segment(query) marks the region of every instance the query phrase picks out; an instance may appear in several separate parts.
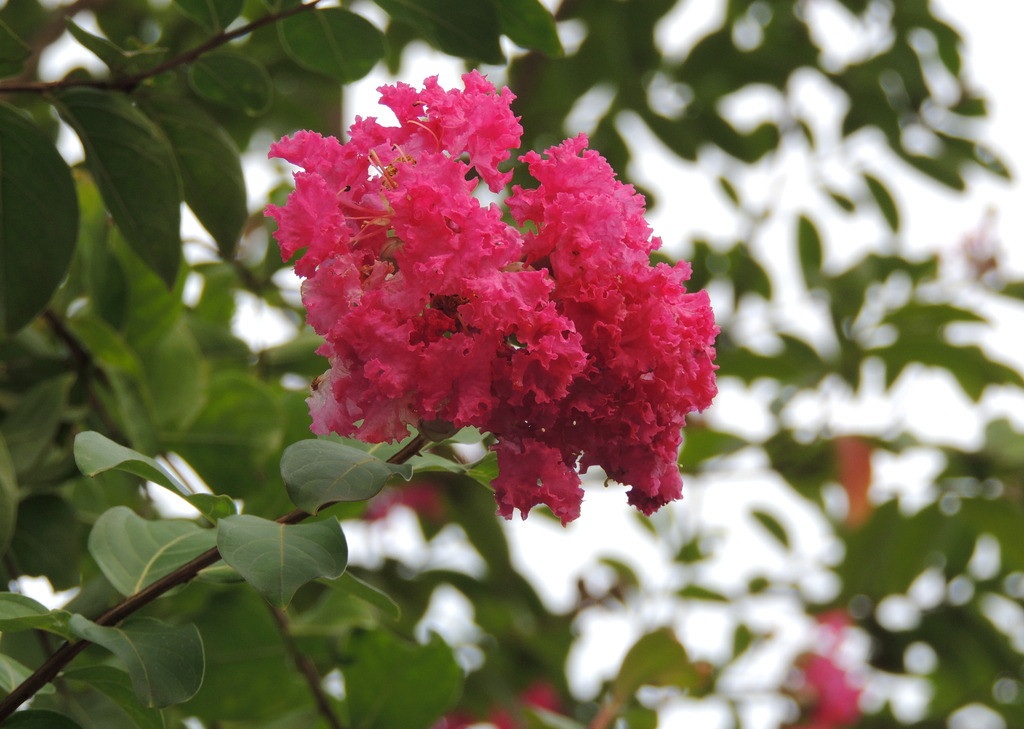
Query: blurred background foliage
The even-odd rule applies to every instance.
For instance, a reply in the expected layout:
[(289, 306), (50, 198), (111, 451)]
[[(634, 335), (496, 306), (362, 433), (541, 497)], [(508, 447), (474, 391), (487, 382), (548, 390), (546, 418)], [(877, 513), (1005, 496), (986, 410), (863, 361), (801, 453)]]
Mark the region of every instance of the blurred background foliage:
[[(523, 148), (544, 148), (575, 132), (582, 111), (592, 142), (625, 178), (643, 180), (641, 136), (704, 180), (732, 210), (719, 235), (663, 230), (667, 253), (693, 261), (692, 288), (709, 287), (722, 330), (718, 352), (722, 390), (752, 408), (755, 430), (716, 407), (691, 422), (680, 458), (690, 498), (639, 524), (588, 552), (568, 535), (558, 548), (579, 552), (579, 584), (560, 603), (537, 591), (538, 560), (495, 515), (479, 436), (462, 434), (417, 460), (414, 484), (389, 487), (373, 500), (329, 508), (324, 515), (342, 520), (353, 559), (346, 577), (308, 582), (284, 611), (270, 607), (225, 568), (151, 603), (144, 615), (199, 628), (206, 671), (195, 697), (159, 710), (139, 704), (135, 670), (94, 645), (6, 726), (451, 728), (486, 720), (499, 727), (656, 727), (696, 716), (708, 726), (1024, 727), (1024, 498), (1020, 428), (996, 413), (976, 446), (921, 436), (901, 419), (908, 382), (950, 383), (974, 404), (1021, 392), (1023, 374), (979, 343), (999, 326), (991, 311), (1020, 306), (1024, 283), (1008, 274), (996, 239), (982, 227), (958, 251), (907, 256), (903, 209), (887, 170), (904, 168), (955, 192), (981, 173), (1008, 178), (1007, 168), (984, 142), (985, 100), (966, 82), (962, 38), (925, 0), (722, 0), (717, 24), (693, 42), (676, 42), (687, 0), (563, 0), (548, 11), (536, 0), (383, 0), (335, 4), (248, 1), (8, 0), (0, 13), (0, 563), (0, 694), (10, 691), (68, 636), (68, 613), (94, 618), (122, 599), (117, 554), (159, 552), (189, 531), (135, 474), (112, 470), (87, 479), (75, 465), (74, 436), (91, 429), (151, 457), (189, 484), (204, 483), (254, 515), (272, 519), (291, 510), (278, 465), (284, 447), (308, 437), (307, 383), (324, 369), (268, 230), (250, 178), (271, 139), (304, 128), (342, 136), (347, 111), (345, 86), (382, 67), (414, 84), (454, 57), (511, 85), (526, 134)], [(601, 619), (618, 615), (633, 623), (631, 646), (606, 641), (618, 668), (606, 673), (580, 660), (581, 644), (601, 644)], [(802, 206), (784, 205), (765, 180), (785, 179), (796, 154), (812, 169)], [(270, 346), (245, 337), (241, 324), (254, 308), (291, 325), (287, 340)], [(765, 498), (736, 498), (729, 522), (704, 521), (699, 506), (722, 490), (750, 493), (743, 484), (764, 488)], [(69, 600), (53, 613), (18, 600), (30, 577), (43, 577)], [(832, 50), (825, 15), (853, 27), (864, 42), (843, 57)], [(688, 201), (671, 187), (645, 184), (653, 210), (685, 209)], [(95, 61), (45, 77), (46, 69), (72, 45), (88, 51)], [(836, 664), (845, 695), (811, 670), (814, 654)], [(871, 240), (850, 240), (835, 221), (872, 220)], [(120, 506), (149, 521), (118, 533), (107, 526)], [(844, 406), (884, 402), (870, 421), (843, 419)], [(749, 545), (743, 570), (725, 560), (724, 545), (738, 539)], [(882, 150), (884, 164), (867, 164), (855, 150), (867, 142)], [(279, 169), (271, 196), (280, 202), (290, 183)], [(831, 116), (809, 101), (808, 88), (830, 99)], [(183, 203), (198, 221), (181, 234)], [(853, 693), (856, 712), (833, 710)]]

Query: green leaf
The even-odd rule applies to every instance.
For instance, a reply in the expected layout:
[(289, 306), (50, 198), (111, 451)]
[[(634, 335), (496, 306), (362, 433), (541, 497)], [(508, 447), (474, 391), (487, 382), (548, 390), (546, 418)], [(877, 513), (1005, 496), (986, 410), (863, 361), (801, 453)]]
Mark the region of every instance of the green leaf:
[(213, 529), (202, 529), (192, 522), (177, 520), (146, 521), (126, 506), (117, 506), (103, 513), (94, 524), (88, 539), (88, 548), (104, 575), (121, 594), (129, 596), (215, 546), (216, 536)]
[(822, 245), (822, 240), (817, 228), (812, 220), (806, 216), (801, 215), (798, 221), (797, 240), (800, 265), (808, 288), (812, 288), (821, 283), (822, 279), (821, 267), (823, 258)]
[[(7, 655), (0, 654), (0, 694), (9, 693), (32, 674), (32, 670)], [(53, 684), (46, 684), (38, 693), (53, 693), (54, 689)]]
[(65, 18), (65, 23), (70, 34), (83, 46), (99, 58), (112, 72), (129, 74), (139, 72), (155, 65), (164, 55), (164, 49), (148, 48), (137, 50), (125, 50), (113, 43), (107, 38), (90, 33), (76, 24), (69, 18)]
[(718, 176), (717, 180), (719, 187), (723, 192), (736, 207), (741, 207), (742, 203), (736, 188), (728, 178), (724, 176)]
[(856, 204), (852, 199), (845, 195), (834, 190), (826, 190), (826, 192), (833, 201), (844, 211), (848, 213), (853, 213), (856, 209)]
[(494, 479), (499, 475), (497, 464), (497, 454), (493, 451), (489, 451), (484, 457), (472, 465), (466, 470), (465, 475), (493, 491), (491, 484)]
[(18, 486), (15, 468), (4, 437), (0, 431), (0, 557), (6, 553), (14, 534), (16, 526), (18, 499)]
[(892, 232), (898, 232), (900, 225), (899, 211), (895, 201), (884, 184), (877, 178), (865, 173), (863, 177), (870, 193)]
[(186, 701), (196, 693), (201, 685), (205, 669), (202, 640), (195, 625), (171, 626), (151, 618), (139, 618), (116, 627), (99, 626), (80, 615), (72, 615), (68, 625), (76, 635), (103, 647), (115, 654), (126, 667), (136, 696), (143, 705), (149, 707), (162, 707)]
[(0, 77), (6, 77), (15, 75), (22, 69), (25, 60), (31, 56), (31, 48), (15, 34), (7, 24), (0, 20)]
[(373, 606), (391, 620), (399, 620), (401, 616), (401, 607), (389, 595), (353, 576), (349, 571), (329, 583), (333, 589), (359, 599)]
[(537, 0), (498, 0), (497, 9), (502, 32), (518, 45), (524, 48), (534, 49), (552, 57), (561, 56), (564, 52), (559, 39), (554, 19), (549, 11)]
[(4, 437), (15, 472), (20, 476), (28, 475), (48, 450), (53, 447), (52, 442), (63, 414), (71, 381), (70, 376), (62, 376), (44, 381), (24, 393), (7, 415), (0, 427), (0, 433)]
[(71, 172), (49, 137), (22, 113), (10, 105), (0, 102), (0, 326), (4, 332), (11, 333), (23, 327), (43, 309), (68, 271), (78, 234), (78, 204)]
[(77, 24), (70, 18), (65, 18), (65, 24), (70, 35), (112, 70), (116, 70), (122, 67), (125, 61), (125, 55), (123, 50), (106, 38), (90, 33)]
[(221, 50), (201, 56), (189, 68), (189, 82), (198, 95), (209, 101), (242, 111), (251, 117), (261, 115), (269, 108), (272, 98), (272, 84), (264, 67), (252, 59), (237, 52)]
[(172, 151), (165, 137), (122, 93), (79, 87), (63, 90), (57, 96), (59, 113), (77, 134), (85, 150), (86, 163), (115, 222), (130, 246), (163, 281), (170, 288), (175, 282), (181, 262), (180, 213), (181, 190)]
[(615, 697), (621, 701), (628, 701), (641, 686), (676, 686), (684, 689), (693, 687), (697, 680), (697, 675), (689, 660), (686, 651), (671, 629), (666, 627), (641, 637), (627, 653), (617, 676), (614, 680), (612, 688)]
[(96, 363), (105, 369), (116, 369), (135, 377), (141, 376), (142, 371), (138, 356), (120, 333), (104, 320), (87, 312), (78, 312), (66, 321), (68, 328)]
[(767, 512), (759, 510), (753, 510), (751, 514), (784, 548), (790, 549), (790, 542), (788, 532), (776, 518)]
[(209, 366), (187, 324), (180, 318), (173, 328), (164, 336), (140, 350), (143, 366), (143, 379), (148, 389), (155, 421), (161, 429), (174, 430), (184, 429), (195, 419), (206, 402), (209, 379)]
[(78, 562), (81, 549), (79, 538), (81, 527), (75, 512), (65, 499), (51, 494), (31, 496), (22, 500), (19, 506), (16, 529), (10, 547), (10, 551), (23, 574), (34, 576), (45, 575), (56, 590), (66, 590), (80, 585), (81, 579)]
[(189, 493), (185, 486), (153, 459), (115, 442), (95, 431), (86, 431), (77, 435), (74, 444), (74, 455), (78, 467), (83, 474), (90, 477), (109, 470), (117, 470), (133, 474), (158, 484), (177, 493), (185, 495)]
[(730, 598), (720, 593), (695, 584), (691, 584), (683, 588), (677, 593), (679, 597), (713, 602), (728, 603)]
[(174, 0), (174, 4), (187, 16), (207, 30), (215, 33), (223, 30), (240, 14), (245, 0)]
[(340, 501), (350, 502), (366, 500), (377, 494), (391, 476), (398, 474), (408, 481), (412, 476), (412, 467), (407, 464), (398, 465), (388, 463), (353, 447), (327, 440), (304, 440), (285, 448), (281, 461), (281, 472), (289, 495), (295, 505), (313, 515), (324, 505)]
[(440, 50), (451, 55), (498, 65), (504, 61), (499, 42), (501, 28), (497, 11), (492, 3), (479, 0), (377, 0), (376, 4), (383, 8), (393, 19), (410, 25)]
[(166, 446), (182, 456), (208, 484), (222, 484), (222, 490), (234, 497), (253, 501), (273, 499), (275, 512), (286, 507), (285, 492), (267, 493), (266, 479), (270, 477), (272, 467), (279, 449), (284, 425), (280, 402), (273, 390), (255, 378), (229, 370), (211, 378), (206, 405), (187, 430), (180, 433), (168, 434)]
[(79, 469), (84, 475), (91, 477), (110, 470), (114, 470), (132, 474), (157, 484), (181, 496), (209, 519), (213, 521), (236, 512), (236, 507), (229, 496), (192, 492), (154, 459), (121, 445), (94, 431), (87, 431), (76, 435), (74, 447), (75, 458)]
[[(262, 726), (267, 719), (286, 713), (291, 707), (307, 704), (309, 700), (309, 689), (298, 674), (286, 648), (280, 629), (261, 598), (247, 586), (242, 589), (222, 589), (217, 591), (197, 610), (196, 622), (202, 636), (208, 669), (200, 693), (181, 708), (182, 715), (202, 717), (205, 724), (215, 724), (222, 720), (237, 721), (236, 729)], [(314, 724), (279, 725), (276, 729), (313, 728)]]
[(181, 174), (185, 201), (214, 239), (222, 258), (231, 259), (248, 215), (246, 189), (238, 149), (231, 137), (199, 106), (182, 97), (148, 96), (141, 101), (144, 109), (169, 139)]
[(322, 73), (342, 83), (348, 83), (364, 77), (384, 56), (385, 50), (383, 36), (377, 28), (361, 16), (341, 8), (327, 8), (309, 12), (296, 13), (278, 24), (278, 30), (282, 44), (289, 56), (301, 66), (311, 71)]
[(70, 614), (63, 610), (51, 610), (29, 597), (24, 595), (13, 593), (0, 593), (0, 633), (7, 632), (15, 632), (27, 630), (42, 630), (60, 635), (66, 638), (72, 637), (67, 625)]
[(112, 666), (104, 665), (96, 665), (64, 671), (60, 676), (63, 680), (86, 685), (91, 688), (96, 689), (113, 701), (128, 718), (135, 729), (164, 729), (165, 725), (161, 713), (155, 709), (148, 709), (139, 705), (128, 674)]
[(235, 569), (261, 595), (275, 607), (284, 608), (299, 587), (314, 579), (339, 577), (347, 567), (348, 548), (339, 524), (335, 519), (303, 524), (285, 525), (250, 515), (237, 515), (221, 519), (218, 525), (217, 545), (225, 562)]
[(4, 722), (4, 729), (82, 729), (78, 724), (61, 714), (52, 711), (31, 709), (24, 711), (17, 712)]
[(454, 704), (460, 692), (463, 676), (450, 648), (436, 635), (427, 645), (405, 643), (384, 629), (354, 635), (349, 645), (349, 652), (343, 666), (351, 729), (387, 729), (392, 727), (406, 729), (428, 729), (440, 715)]

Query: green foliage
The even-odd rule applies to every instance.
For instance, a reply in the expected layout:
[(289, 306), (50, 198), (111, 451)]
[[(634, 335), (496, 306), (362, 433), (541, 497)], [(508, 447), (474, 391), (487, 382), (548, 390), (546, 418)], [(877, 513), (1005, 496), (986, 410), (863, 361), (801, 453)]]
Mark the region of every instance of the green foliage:
[(154, 124), (121, 94), (85, 88), (63, 90), (59, 95), (59, 111), (81, 140), (86, 151), (86, 165), (101, 193), (111, 215), (133, 250), (171, 287), (177, 277), (180, 261), (180, 184), (170, 145)]
[(204, 668), (202, 641), (196, 626), (170, 626), (151, 618), (138, 618), (115, 628), (101, 627), (77, 614), (69, 619), (69, 628), (76, 635), (109, 650), (125, 665), (138, 701), (145, 707), (158, 708), (185, 701), (195, 695), (202, 683)]
[[(558, 3), (555, 20), (539, 0), (381, 0), (321, 8), (320, 2), (109, 0), (80, 15), (81, 5), (11, 0), (0, 7), (0, 708), (8, 695), (30, 684), (33, 703), (0, 725), (24, 728), (157, 729), (194, 717), (204, 728), (282, 729), (300, 726), (429, 729), (447, 711), (481, 721), (505, 716), (517, 729), (659, 727), (659, 702), (688, 701), (717, 711), (722, 722), (744, 727), (750, 708), (767, 696), (807, 722), (805, 696), (757, 676), (756, 696), (746, 691), (746, 663), (781, 650), (770, 618), (783, 596), (795, 612), (844, 610), (873, 643), (862, 670), (883, 697), (893, 675), (911, 676), (929, 687), (913, 727), (945, 727), (951, 714), (972, 702), (1024, 727), (1022, 656), (1006, 616), (1020, 616), (1023, 435), (991, 398), (1024, 389), (1019, 363), (1001, 360), (985, 345), (997, 310), (1020, 310), (1024, 282), (1010, 279), (997, 249), (963, 252), (967, 273), (951, 275), (937, 253), (910, 260), (903, 241), (914, 217), (890, 170), (897, 164), (955, 192), (981, 174), (1008, 177), (1007, 167), (978, 136), (989, 107), (966, 80), (961, 36), (924, 2), (840, 4), (855, 27), (876, 24), (888, 40), (845, 62), (824, 67), (820, 30), (798, 0), (729, 0), (718, 25), (687, 47), (674, 47), (670, 23), (678, 0), (590, 0)], [(697, 237), (692, 231), (656, 231), (693, 261), (691, 289), (709, 287), (721, 329), (717, 359), (723, 389), (751, 401), (758, 434), (712, 411), (688, 424), (678, 463), (688, 476), (688, 497), (679, 509), (633, 523), (650, 549), (578, 555), (584, 567), (556, 610), (534, 590), (519, 550), (495, 517), (490, 482), (498, 474), (488, 435), (470, 432), (432, 443), (405, 465), (383, 460), (399, 448), (309, 438), (308, 381), (325, 370), (258, 209), (251, 209), (240, 155), (265, 156), (267, 140), (304, 128), (339, 135), (345, 87), (385, 63), (396, 70), (408, 45), (420, 40), (468, 65), (506, 63), (507, 40), (521, 47), (506, 69), (526, 147), (542, 148), (580, 130), (568, 129), (593, 93), (607, 99), (594, 113), (590, 139), (623, 177), (636, 170), (642, 126), (729, 206), (728, 234)], [(925, 373), (936, 374), (979, 405), (984, 434), (976, 448), (935, 441), (906, 426), (901, 413), (870, 428), (845, 421), (839, 413), (851, 403), (883, 401)], [(591, 696), (572, 695), (566, 665), (601, 615), (716, 616), (720, 647), (706, 662), (689, 643), (693, 625), (649, 626)], [(737, 505), (729, 528), (706, 524), (701, 499), (747, 482), (752, 472), (771, 482), (779, 501)], [(796, 205), (750, 185), (751, 169), (785, 178), (791, 151), (807, 149), (813, 180)], [(928, 455), (936, 464), (925, 494), (892, 496), (880, 463)], [(101, 61), (104, 70), (70, 69), (60, 80), (40, 78), (39, 57), (64, 35)], [(292, 325), (284, 340), (267, 347), (243, 342), (236, 325), (247, 301)], [(841, 123), (826, 129), (799, 96), (800, 80), (813, 77), (843, 102)], [(421, 531), (401, 555), (390, 544), (395, 521), (377, 522), (390, 503), (411, 504)], [(23, 577), (45, 577), (58, 590), (78, 588), (57, 610), (21, 593)], [(722, 567), (722, 545), (739, 534), (764, 549), (747, 549), (750, 573), (736, 576)], [(438, 605), (469, 605), (459, 630), (430, 635)], [(756, 88), (776, 110), (742, 121), (729, 110)], [(807, 520), (836, 547), (828, 557), (807, 551)], [(861, 727), (901, 726), (890, 705), (859, 721)], [(51, 653), (71, 661), (41, 683), (32, 676)], [(56, 146), (60, 123), (81, 143), (84, 158)], [(557, 708), (532, 704), (529, 691), (546, 686), (558, 698)], [(870, 168), (847, 152), (881, 139)], [(204, 229), (181, 240), (184, 203)], [(188, 514), (169, 518), (153, 484)], [(929, 648), (938, 659), (926, 670), (909, 658)], [(678, 205), (670, 190), (654, 189), (651, 204)], [(837, 177), (820, 160), (826, 152), (849, 168)], [(887, 608), (901, 604), (912, 619), (894, 623)], [(808, 589), (823, 572), (833, 591)], [(907, 145), (912, 127), (931, 144)]]
[(343, 573), (347, 565), (347, 544), (338, 524), (330, 519), (304, 524), (286, 525), (247, 515), (237, 515), (223, 518), (218, 525), (217, 546), (224, 561), (238, 572), (250, 585), (272, 605), (279, 608), (285, 608), (299, 587), (316, 578), (337, 578)]
[(452, 706), (460, 693), (462, 673), (449, 647), (439, 638), (435, 637), (426, 645), (403, 644), (385, 631), (354, 633), (346, 648), (346, 665), (344, 671), (346, 686), (346, 707), (352, 729), (386, 729), (392, 727), (407, 727), (411, 729), (428, 729), (443, 712)]
[[(45, 306), (68, 269), (74, 248), (77, 229), (77, 204), (70, 170), (43, 131), (17, 109), (6, 104), (0, 104), (0, 198), (3, 202), (0, 213), (0, 322), (5, 333), (16, 331), (33, 319)], [(33, 286), (23, 285), (32, 280)]]
[(364, 501), (377, 494), (390, 476), (399, 475), (409, 481), (414, 470), (408, 465), (393, 465), (351, 446), (324, 440), (303, 440), (286, 448), (281, 458), (281, 472), (290, 497), (297, 506), (315, 515), (324, 505), (340, 501)]

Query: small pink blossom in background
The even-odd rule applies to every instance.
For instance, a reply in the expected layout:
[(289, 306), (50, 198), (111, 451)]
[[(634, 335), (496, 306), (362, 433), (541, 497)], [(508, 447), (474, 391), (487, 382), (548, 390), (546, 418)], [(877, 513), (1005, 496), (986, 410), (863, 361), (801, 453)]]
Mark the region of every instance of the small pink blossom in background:
[[(463, 712), (452, 712), (435, 723), (432, 729), (464, 729), (475, 724), (488, 723), (499, 729), (521, 729), (524, 725), (509, 708), (497, 707), (490, 710), (485, 718), (475, 718), (470, 714)], [(561, 700), (555, 687), (545, 681), (536, 681), (520, 693), (517, 698), (518, 708), (530, 708), (541, 709), (553, 713), (560, 713), (564, 711)]]
[(309, 402), (314, 433), (333, 432), (371, 442), (402, 440), (423, 421), (440, 421), (493, 433), (500, 472), (493, 482), (499, 513), (506, 517), (544, 503), (565, 523), (578, 517), (583, 494), (578, 469), (600, 466), (611, 478), (630, 486), (628, 501), (647, 515), (681, 495), (682, 482), (676, 463), (686, 414), (707, 408), (716, 392), (714, 339), (718, 332), (706, 291), (686, 292), (689, 263), (650, 265), (649, 254), (661, 245), (644, 220), (644, 201), (580, 135), (540, 153), (530, 151), (520, 158), (538, 183), (535, 188), (515, 187), (506, 203), (515, 224), (508, 224), (498, 204), (483, 205), (473, 192), (481, 180), (495, 193), (506, 187), (512, 173), (499, 171), (519, 144), (522, 129), (510, 106), (514, 97), (508, 89), (497, 90), (478, 71), (463, 75), (464, 90), (444, 90), (430, 77), (419, 91), (405, 84), (381, 87), (381, 102), (397, 116), (398, 126), (384, 126), (374, 118), (356, 118), (347, 143), (302, 131), (275, 144), (270, 153), (302, 168), (285, 206), (268, 206), (284, 260), (295, 257), (309, 324), (326, 340), (319, 350), (331, 367), (315, 381)]
[(802, 685), (797, 693), (798, 699), (807, 712), (805, 722), (791, 729), (839, 729), (850, 726), (858, 721), (861, 716), (859, 702), (862, 689), (851, 673), (842, 666), (839, 658), (842, 645), (850, 623), (848, 616), (841, 611), (831, 611), (819, 616), (818, 644), (814, 653), (806, 654), (798, 663), (802, 678)]
[(394, 508), (401, 506), (409, 508), (419, 516), (433, 523), (440, 523), (444, 519), (445, 507), (439, 485), (426, 481), (417, 481), (412, 483), (383, 490), (370, 500), (362, 518), (367, 521), (378, 521), (387, 517)]

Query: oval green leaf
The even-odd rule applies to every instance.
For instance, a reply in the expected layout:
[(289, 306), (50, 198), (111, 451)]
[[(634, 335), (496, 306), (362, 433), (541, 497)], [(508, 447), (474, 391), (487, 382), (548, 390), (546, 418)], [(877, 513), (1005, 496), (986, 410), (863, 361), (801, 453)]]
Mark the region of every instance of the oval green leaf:
[(71, 172), (49, 138), (15, 107), (0, 103), (0, 327), (6, 332), (13, 332), (23, 327), (43, 309), (68, 271), (78, 234), (78, 204)]
[(900, 224), (899, 211), (896, 202), (883, 183), (877, 178), (868, 174), (864, 174), (863, 178), (873, 199), (886, 221), (890, 229), (894, 232), (898, 231)]
[(43, 381), (22, 394), (14, 407), (9, 410), (0, 428), (0, 433), (4, 436), (10, 458), (16, 474), (20, 476), (29, 476), (36, 465), (52, 447), (52, 441), (60, 424), (72, 382), (70, 376), (66, 375)]
[(249, 515), (238, 515), (221, 519), (218, 525), (217, 545), (225, 562), (235, 569), (262, 596), (275, 607), (284, 608), (299, 587), (314, 579), (339, 577), (346, 569), (348, 553), (347, 544), (337, 520), (331, 519), (306, 524), (286, 525)]
[(313, 515), (324, 505), (341, 501), (349, 502), (366, 500), (378, 493), (389, 478), (397, 474), (408, 480), (412, 477), (412, 467), (407, 464), (398, 465), (388, 463), (353, 447), (327, 440), (304, 440), (290, 446), (284, 451), (281, 461), (281, 471), (289, 496), (295, 505)]
[(306, 69), (324, 74), (342, 83), (348, 83), (364, 77), (385, 54), (383, 35), (369, 21), (356, 14), (340, 8), (327, 8), (320, 10), (294, 14), (278, 24), (279, 35), (283, 46), (291, 58)]
[(202, 639), (195, 625), (170, 626), (152, 618), (140, 618), (117, 627), (102, 627), (79, 615), (72, 615), (68, 625), (77, 636), (104, 647), (118, 657), (126, 667), (138, 700), (146, 707), (162, 707), (183, 702), (192, 697), (200, 688), (205, 670)]
[(223, 258), (231, 258), (248, 215), (246, 189), (238, 149), (229, 135), (202, 108), (182, 97), (147, 97), (142, 103), (144, 109), (170, 140), (182, 178), (185, 201), (214, 239)]
[(404, 729), (428, 729), (458, 699), (464, 677), (448, 645), (436, 635), (425, 645), (404, 642), (386, 629), (355, 633), (349, 641), (345, 664), (343, 668), (351, 726), (367, 728), (400, 727)]
[(165, 729), (164, 720), (160, 710), (144, 708), (136, 700), (129, 676), (123, 671), (111, 665), (94, 665), (62, 671), (61, 676), (63, 680), (87, 686), (100, 692), (111, 700), (130, 719), (133, 729)]
[(263, 66), (248, 57), (236, 52), (222, 50), (204, 55), (189, 67), (189, 82), (198, 95), (212, 102), (240, 110), (251, 116), (258, 116), (269, 108), (272, 96), (272, 88), (269, 76)]
[(51, 610), (29, 597), (24, 595), (13, 593), (0, 593), (0, 633), (7, 632), (15, 632), (27, 630), (43, 630), (68, 638), (72, 637), (67, 625), (70, 614), (63, 610)]
[(14, 713), (4, 724), (4, 729), (82, 729), (79, 725), (64, 715), (48, 710), (27, 710)]
[(62, 117), (76, 132), (85, 150), (86, 163), (116, 224), (131, 247), (170, 288), (175, 283), (181, 260), (180, 223), (181, 188), (172, 151), (165, 137), (123, 94), (78, 86), (58, 93), (58, 109)]
[[(9, 693), (28, 678), (32, 674), (32, 670), (14, 659), (6, 655), (0, 654), (0, 694)], [(48, 684), (38, 693), (53, 693), (54, 689), (53, 684)]]
[(563, 49), (559, 40), (554, 19), (550, 12), (537, 0), (498, 0), (497, 7), (502, 32), (518, 45), (524, 48), (535, 49), (551, 57), (563, 55)]
[(685, 689), (693, 688), (698, 679), (697, 673), (691, 664), (685, 649), (671, 629), (666, 627), (641, 637), (632, 647), (624, 658), (618, 675), (613, 684), (613, 691), (616, 698), (621, 701), (629, 700), (641, 686), (675, 686)]
[(790, 541), (788, 533), (781, 523), (773, 516), (765, 511), (757, 510), (752, 510), (752, 515), (784, 548), (789, 549), (790, 545)]
[(88, 539), (88, 548), (104, 575), (117, 590), (126, 596), (133, 594), (199, 555), (215, 546), (216, 538), (213, 529), (202, 529), (192, 522), (177, 520), (147, 521), (125, 506), (117, 506), (103, 513), (94, 524)]
[(823, 257), (821, 236), (813, 221), (806, 216), (801, 215), (798, 221), (797, 240), (800, 266), (807, 286), (811, 288), (819, 284), (822, 280), (821, 268)]
[(189, 493), (186, 487), (160, 465), (157, 461), (134, 450), (121, 445), (95, 431), (86, 431), (77, 435), (74, 442), (74, 454), (77, 466), (84, 475), (91, 477), (109, 470), (117, 470), (133, 474), (158, 484), (179, 494), (185, 495)]
[(376, 4), (380, 6), (394, 19), (411, 26), (440, 50), (451, 55), (491, 63), (499, 64), (505, 62), (499, 43), (501, 29), (498, 14), (493, 3), (479, 0), (376, 0)]
[(243, 5), (243, 0), (174, 0), (174, 4), (187, 16), (207, 30), (215, 33), (224, 30), (241, 12)]
[(25, 61), (33, 54), (31, 48), (16, 34), (11, 29), (7, 24), (0, 20), (0, 77), (13, 76), (21, 70)]

